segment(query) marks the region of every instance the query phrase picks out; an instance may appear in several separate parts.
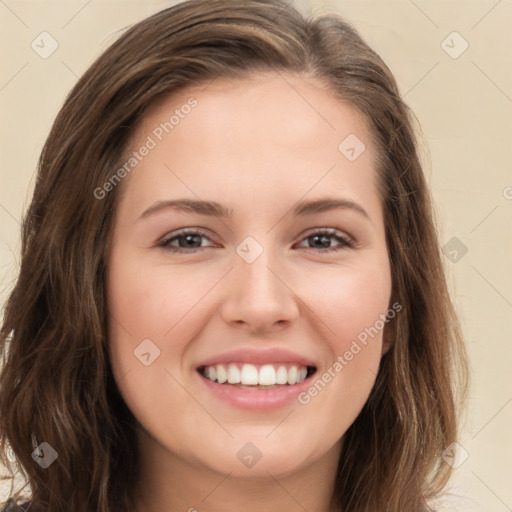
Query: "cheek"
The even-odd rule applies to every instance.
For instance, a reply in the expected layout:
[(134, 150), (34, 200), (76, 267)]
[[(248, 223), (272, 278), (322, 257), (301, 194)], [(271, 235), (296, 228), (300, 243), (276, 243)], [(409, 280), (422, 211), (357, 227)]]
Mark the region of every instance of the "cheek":
[(217, 280), (223, 275), (219, 270), (212, 275), (208, 272), (200, 272), (198, 267), (191, 266), (180, 270), (164, 265), (143, 264), (139, 261), (117, 258), (115, 253), (111, 256), (108, 280), (108, 297), (109, 311), (115, 320), (112, 327), (122, 336), (128, 332), (133, 339), (153, 338), (162, 340), (176, 325), (186, 323), (186, 317)]
[[(190, 287), (190, 278), (160, 266), (144, 265), (125, 257), (119, 257), (121, 251), (112, 253), (109, 263), (107, 294), (109, 317), (109, 351), (112, 368), (118, 388), (127, 405), (139, 422), (148, 429), (155, 425), (155, 404), (164, 399), (165, 405), (173, 405), (185, 414), (192, 414), (194, 404), (171, 376), (175, 376), (181, 381), (178, 366), (186, 347), (186, 342), (195, 334), (188, 331), (191, 327), (186, 315), (197, 301), (198, 294), (203, 295), (207, 290), (206, 284)], [(168, 426), (170, 415), (159, 410), (158, 415), (161, 421)], [(186, 280), (189, 286), (182, 286)]]
[(321, 421), (325, 420), (324, 428), (335, 430), (337, 435), (341, 435), (351, 424), (366, 402), (373, 386), (379, 369), (382, 349), (382, 331), (385, 324), (385, 315), (388, 310), (391, 292), (391, 280), (386, 261), (382, 260), (379, 264), (368, 265), (360, 269), (353, 268), (333, 271), (328, 286), (313, 286), (313, 278), (303, 285), (305, 301), (310, 305), (320, 320), (317, 325), (321, 325), (324, 337), (329, 348), (326, 364), (313, 378), (311, 385), (299, 401), (311, 411), (315, 411), (315, 417)]
[(112, 367), (120, 389), (131, 408), (135, 409), (157, 390), (166, 389), (175, 385), (169, 373), (178, 377), (185, 370), (182, 366), (186, 361), (185, 355), (189, 342), (197, 336), (203, 325), (198, 317), (199, 311), (206, 319), (212, 311), (205, 312), (201, 307), (207, 303), (201, 300), (224, 274), (226, 269), (217, 269), (210, 272), (198, 272), (199, 268), (192, 265), (179, 270), (162, 264), (154, 265), (143, 262), (141, 257), (130, 257), (129, 252), (116, 248), (111, 253), (107, 278), (107, 292), (109, 336), (109, 349)]
[(341, 268), (333, 268), (328, 271), (320, 270), (317, 276), (312, 272), (308, 272), (308, 278), (300, 284), (301, 294), (305, 302), (314, 312), (324, 326), (323, 331), (330, 341), (331, 346), (339, 353), (345, 351), (353, 339), (378, 322), (378, 327), (382, 330), (380, 315), (385, 314), (388, 308), (391, 294), (391, 279), (387, 260), (382, 258), (370, 264)]

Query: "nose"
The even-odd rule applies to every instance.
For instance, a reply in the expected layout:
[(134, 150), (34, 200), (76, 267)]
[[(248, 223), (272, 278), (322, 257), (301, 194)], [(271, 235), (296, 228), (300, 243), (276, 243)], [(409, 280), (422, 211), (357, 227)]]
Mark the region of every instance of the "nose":
[(221, 310), (222, 317), (226, 323), (260, 334), (267, 332), (272, 332), (292, 323), (299, 316), (299, 299), (289, 278), (275, 259), (270, 260), (265, 249), (262, 254), (252, 263), (248, 263), (241, 258), (236, 257), (234, 267), (228, 277), (229, 281), (226, 285), (224, 298)]

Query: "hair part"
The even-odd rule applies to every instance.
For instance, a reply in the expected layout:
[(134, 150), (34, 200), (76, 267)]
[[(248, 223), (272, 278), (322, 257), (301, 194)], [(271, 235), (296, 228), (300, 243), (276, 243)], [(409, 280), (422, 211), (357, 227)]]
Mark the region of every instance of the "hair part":
[[(420, 162), (410, 112), (388, 67), (348, 23), (335, 14), (307, 18), (281, 0), (189, 0), (164, 10), (131, 27), (94, 62), (73, 88), (56, 118), (39, 159), (34, 196), (23, 222), (20, 273), (5, 309), (0, 341), (4, 364), (0, 377), (0, 444), (4, 464), (23, 475), (31, 487), (33, 509), (43, 511), (109, 512), (134, 509), (132, 490), (138, 478), (135, 420), (116, 387), (108, 357), (108, 322), (116, 321), (108, 314), (105, 296), (105, 272), (114, 217), (123, 183), (99, 200), (94, 195), (119, 166), (139, 121), (154, 103), (180, 89), (218, 78), (245, 78), (256, 72), (287, 72), (318, 79), (365, 117), (378, 151), (378, 173), (392, 277), (393, 299), (404, 307), (396, 319), (394, 344), (384, 357), (368, 402), (345, 435), (333, 501), (339, 509), (354, 512), (420, 510), (445, 487), (452, 469), (440, 461), (440, 453), (457, 438), (457, 411), (467, 391), (466, 357), (460, 329), (447, 289), (430, 198)], [(57, 461), (46, 471), (33, 462), (33, 435), (38, 442), (46, 441), (59, 452)], [(7, 442), (18, 460), (12, 465), (6, 457)]]

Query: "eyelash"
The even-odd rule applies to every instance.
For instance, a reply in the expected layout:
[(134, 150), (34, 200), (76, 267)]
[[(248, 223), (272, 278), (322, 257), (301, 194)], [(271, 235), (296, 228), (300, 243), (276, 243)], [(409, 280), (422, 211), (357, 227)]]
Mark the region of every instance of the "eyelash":
[[(169, 245), (171, 241), (190, 235), (197, 235), (209, 238), (204, 232), (197, 230), (183, 230), (174, 235), (163, 240), (157, 245), (166, 250), (177, 253), (184, 253), (188, 254), (198, 252), (202, 252), (204, 248), (193, 248), (189, 249), (181, 247), (175, 247)], [(325, 253), (339, 251), (348, 248), (354, 248), (355, 244), (350, 238), (337, 235), (337, 231), (333, 229), (320, 229), (309, 234), (301, 240), (302, 241), (314, 236), (326, 236), (338, 239), (341, 243), (339, 247), (334, 247), (321, 249), (317, 249), (318, 252)], [(316, 248), (308, 248), (313, 250)]]

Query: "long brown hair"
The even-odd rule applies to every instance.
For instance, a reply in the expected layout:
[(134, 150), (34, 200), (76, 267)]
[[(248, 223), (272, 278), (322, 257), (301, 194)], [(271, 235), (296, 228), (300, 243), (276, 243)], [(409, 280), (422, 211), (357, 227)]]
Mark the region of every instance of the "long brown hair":
[[(33, 511), (109, 512), (134, 509), (132, 490), (138, 478), (134, 417), (120, 396), (111, 371), (107, 347), (108, 314), (105, 299), (105, 271), (119, 186), (100, 199), (93, 192), (106, 183), (120, 164), (137, 123), (152, 104), (175, 90), (219, 77), (244, 77), (256, 71), (290, 72), (319, 79), (335, 94), (355, 107), (366, 119), (379, 154), (379, 192), (382, 199), (394, 297), (404, 308), (396, 318), (394, 346), (383, 358), (375, 386), (362, 412), (345, 434), (333, 503), (341, 510), (353, 512), (417, 512), (445, 487), (452, 469), (440, 459), (441, 452), (458, 438), (457, 412), (467, 389), (466, 357), (459, 326), (447, 289), (430, 197), (421, 166), (412, 116), (388, 67), (347, 22), (337, 15), (306, 17), (281, 0), (191, 0), (161, 11), (130, 28), (94, 62), (70, 92), (54, 123), (39, 160), (34, 195), (23, 224), (20, 274), (6, 305), (0, 343), (4, 363), (0, 378), (0, 443), (4, 464), (13, 472), (21, 472), (30, 487)], [(58, 458), (47, 470), (41, 467), (31, 458), (35, 445), (45, 441), (58, 452)], [(17, 461), (11, 465), (6, 454), (9, 445)]]

